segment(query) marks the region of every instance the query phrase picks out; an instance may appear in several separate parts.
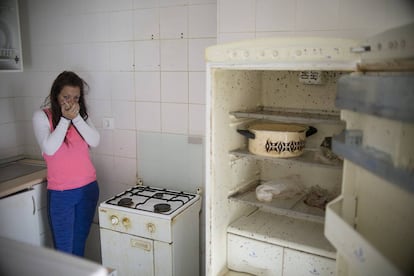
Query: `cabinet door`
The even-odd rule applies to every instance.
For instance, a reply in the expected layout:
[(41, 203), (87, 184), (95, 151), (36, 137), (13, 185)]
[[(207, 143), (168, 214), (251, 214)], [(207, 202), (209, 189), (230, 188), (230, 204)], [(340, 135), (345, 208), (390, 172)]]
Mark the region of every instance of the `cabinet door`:
[(319, 256), (298, 251), (285, 248), (284, 253), (283, 276), (331, 276), (335, 275), (335, 260)]
[(42, 209), (47, 208), (47, 184), (46, 182), (42, 182), (42, 183), (37, 184), (32, 187), (35, 193), (35, 198), (37, 211)]
[(2, 40), (0, 43), (0, 71), (6, 71), (10, 72), (23, 70), (22, 63), (20, 27), (18, 0), (0, 0), (0, 11), (1, 17), (0, 32)]
[(278, 276), (282, 275), (283, 248), (275, 245), (232, 234), (228, 234), (228, 267), (233, 270), (249, 273), (254, 275), (273, 276)]
[(41, 245), (40, 235), (39, 231), (38, 210), (36, 209), (35, 198), (35, 191), (31, 189), (0, 199), (0, 219), (1, 223), (0, 232), (0, 236), (36, 245)]
[(53, 247), (53, 242), (49, 224), (49, 221), (47, 211), (47, 192), (46, 187), (47, 183), (43, 182), (35, 185), (33, 187), (35, 194), (35, 200), (38, 219), (40, 237), (40, 245), (47, 247)]
[(154, 246), (152, 240), (146, 239), (131, 235), (101, 228), (100, 230), (101, 240), (101, 248), (102, 262), (105, 267), (116, 269), (118, 276), (154, 276), (154, 267), (153, 252)]

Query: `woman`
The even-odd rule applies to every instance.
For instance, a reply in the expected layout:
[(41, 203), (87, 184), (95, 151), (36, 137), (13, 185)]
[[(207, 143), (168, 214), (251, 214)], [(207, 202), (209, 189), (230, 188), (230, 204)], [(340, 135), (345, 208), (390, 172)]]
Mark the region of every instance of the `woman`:
[(84, 255), (85, 244), (95, 212), (99, 193), (98, 184), (96, 178), (96, 173), (89, 154), (89, 147), (95, 147), (99, 144), (100, 136), (88, 116), (84, 95), (84, 89), (87, 84), (74, 72), (64, 71), (54, 80), (49, 95), (46, 99), (42, 109), (35, 112), (33, 118), (34, 132), (47, 166), (48, 212), (50, 225), (55, 246), (57, 250), (80, 256)]

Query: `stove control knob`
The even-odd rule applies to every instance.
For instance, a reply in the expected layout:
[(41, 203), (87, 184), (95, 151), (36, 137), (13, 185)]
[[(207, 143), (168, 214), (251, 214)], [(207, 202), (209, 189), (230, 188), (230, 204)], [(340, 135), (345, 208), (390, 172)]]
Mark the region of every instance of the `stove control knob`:
[(130, 226), (130, 222), (129, 218), (124, 218), (122, 219), (122, 223), (125, 227), (129, 227)]
[(150, 233), (154, 233), (156, 230), (156, 226), (152, 223), (148, 223), (147, 225), (147, 229)]
[(119, 222), (119, 220), (117, 216), (113, 215), (110, 217), (111, 223), (113, 225), (117, 225)]

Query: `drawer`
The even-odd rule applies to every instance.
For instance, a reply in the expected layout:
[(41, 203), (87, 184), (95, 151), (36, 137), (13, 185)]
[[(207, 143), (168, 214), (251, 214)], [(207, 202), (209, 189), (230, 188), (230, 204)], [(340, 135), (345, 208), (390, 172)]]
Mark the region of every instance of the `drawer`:
[(336, 264), (335, 260), (294, 250), (285, 248), (284, 251), (284, 257), (283, 276), (331, 276), (335, 275), (335, 270)]
[(282, 275), (283, 247), (282, 247), (267, 243), (228, 233), (227, 237), (228, 243), (228, 268), (232, 270), (248, 273), (255, 275), (274, 276), (278, 276)]

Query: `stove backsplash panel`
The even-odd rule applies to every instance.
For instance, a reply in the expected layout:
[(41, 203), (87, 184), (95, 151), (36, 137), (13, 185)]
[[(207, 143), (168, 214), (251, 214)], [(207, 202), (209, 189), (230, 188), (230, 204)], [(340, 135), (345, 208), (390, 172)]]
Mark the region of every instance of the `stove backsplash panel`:
[(159, 187), (192, 193), (196, 192), (198, 188), (203, 188), (203, 164), (204, 157), (203, 148), (204, 138), (200, 137), (172, 134), (145, 132), (138, 132), (138, 148), (137, 167), (138, 177), (142, 179), (145, 185)]

